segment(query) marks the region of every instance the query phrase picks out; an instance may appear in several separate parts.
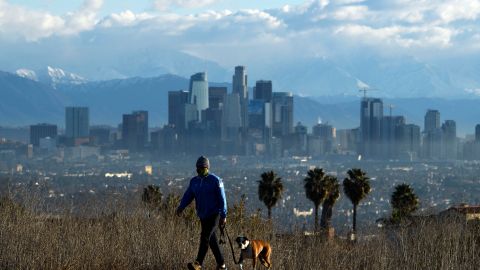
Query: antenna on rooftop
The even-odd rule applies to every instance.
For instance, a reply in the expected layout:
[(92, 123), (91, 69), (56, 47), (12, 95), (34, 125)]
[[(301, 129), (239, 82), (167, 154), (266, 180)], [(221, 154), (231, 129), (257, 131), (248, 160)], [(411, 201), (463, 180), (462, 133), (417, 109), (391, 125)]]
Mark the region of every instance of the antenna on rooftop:
[(367, 96), (367, 92), (370, 91), (378, 91), (378, 89), (371, 88), (368, 86), (363, 86), (364, 87), (360, 87), (358, 90), (359, 92), (363, 92), (364, 94), (364, 98), (368, 97)]

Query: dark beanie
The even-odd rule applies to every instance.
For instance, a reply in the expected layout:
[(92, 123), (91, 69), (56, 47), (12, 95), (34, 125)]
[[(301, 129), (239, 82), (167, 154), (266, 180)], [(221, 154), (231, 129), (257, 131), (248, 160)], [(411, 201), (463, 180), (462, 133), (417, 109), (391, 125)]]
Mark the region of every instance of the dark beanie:
[(210, 166), (208, 158), (204, 157), (205, 156), (201, 156), (197, 159), (196, 166), (196, 167), (205, 168), (209, 168)]

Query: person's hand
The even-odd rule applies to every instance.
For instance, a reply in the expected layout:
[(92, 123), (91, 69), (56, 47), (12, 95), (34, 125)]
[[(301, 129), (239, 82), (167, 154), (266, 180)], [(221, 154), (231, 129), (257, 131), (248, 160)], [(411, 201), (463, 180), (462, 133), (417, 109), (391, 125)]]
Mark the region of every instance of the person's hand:
[(219, 222), (219, 226), (222, 227), (224, 227), (226, 224), (226, 218), (220, 218)]
[(175, 214), (180, 217), (183, 211), (182, 209), (178, 208), (177, 207)]

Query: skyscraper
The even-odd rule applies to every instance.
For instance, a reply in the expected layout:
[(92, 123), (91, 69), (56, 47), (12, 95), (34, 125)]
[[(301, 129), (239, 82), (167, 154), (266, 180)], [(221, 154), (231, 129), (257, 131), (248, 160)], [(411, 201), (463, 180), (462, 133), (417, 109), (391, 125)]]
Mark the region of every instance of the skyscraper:
[(424, 119), (424, 141), (423, 145), (424, 151), (424, 157), (432, 159), (437, 159), (441, 158), (444, 154), (442, 149), (444, 148), (443, 143), (442, 136), (443, 138), (443, 132), (440, 127), (440, 112), (437, 110), (428, 109), (426, 113)]
[(401, 147), (400, 147), (402, 140), (402, 129), (405, 124), (405, 118), (402, 116), (383, 116), (381, 124), (381, 152), (383, 157), (390, 158), (397, 157), (400, 151)]
[(184, 131), (186, 127), (185, 105), (189, 102), (188, 95), (189, 97), (189, 92), (180, 90), (181, 91), (168, 91), (168, 124), (174, 127), (178, 132)]
[(213, 86), (209, 87), (209, 108), (216, 109), (222, 109), (224, 106), (227, 93), (227, 87), (211, 87)]
[(361, 102), (360, 115), (360, 153), (368, 157), (374, 157), (380, 155), (381, 131), (381, 124), (383, 117), (383, 101), (378, 98), (363, 98)]
[(273, 97), (272, 90), (272, 81), (259, 80), (261, 81), (257, 81), (253, 91), (253, 99), (249, 103), (249, 121), (251, 120), (256, 123), (249, 123), (249, 128), (253, 128), (261, 132), (264, 143), (267, 143), (272, 136), (273, 117), (272, 114), (272, 101)]
[(39, 124), (35, 125), (31, 125), (30, 128), (30, 143), (34, 146), (38, 147), (40, 143), (40, 139), (49, 137), (53, 139), (57, 138), (57, 127), (56, 125), (48, 124)]
[(453, 120), (445, 120), (445, 121), (442, 125), (443, 136), (444, 154), (444, 158), (449, 159), (456, 159), (457, 157), (457, 147), (456, 126), (456, 122)]
[(398, 151), (401, 157), (407, 157), (411, 160), (417, 158), (420, 152), (420, 144), (421, 140), (420, 131), (420, 126), (412, 124), (405, 124), (400, 127), (400, 137), (401, 141), (399, 145)]
[(292, 93), (288, 92), (273, 92), (272, 101), (272, 124), (273, 128), (272, 130), (273, 136), (278, 138), (282, 138), (289, 135), (293, 133), (293, 105), (294, 107), (293, 97)]
[(123, 146), (132, 151), (142, 151), (148, 142), (148, 111), (135, 111), (130, 114), (123, 114), (122, 131), (122, 136)]
[(266, 102), (271, 102), (273, 97), (272, 94), (273, 90), (272, 85), (272, 81), (268, 80), (261, 80), (257, 81), (253, 91), (253, 99), (258, 100), (263, 100)]
[(425, 116), (424, 123), (424, 133), (429, 132), (434, 130), (440, 128), (440, 112), (437, 110), (435, 110), (429, 109), (426, 114)]
[(480, 143), (480, 124), (477, 124), (475, 128), (475, 141), (479, 143)]
[(227, 94), (225, 102), (225, 108), (223, 114), (223, 123), (222, 125), (225, 129), (225, 139), (229, 140), (233, 138), (233, 137), (237, 137), (242, 124), (240, 115), (241, 109), (240, 101), (239, 97), (237, 93), (230, 93), (232, 94)]
[(246, 70), (245, 66), (235, 66), (235, 73), (233, 76), (232, 88), (232, 93), (238, 94), (240, 102), (240, 110), (241, 126), (244, 132), (248, 126), (248, 84)]
[(189, 96), (190, 94), (190, 103), (196, 105), (197, 112), (199, 121), (202, 121), (201, 116), (202, 111), (207, 109), (209, 106), (209, 94), (207, 76), (206, 72), (201, 72), (195, 74), (191, 76), (190, 81)]
[(85, 138), (89, 136), (89, 107), (66, 107), (65, 113), (66, 133), (66, 137), (70, 139)]
[(327, 123), (318, 123), (318, 124), (312, 127), (312, 136), (318, 138), (321, 148), (320, 153), (328, 153), (332, 152), (336, 135), (336, 129), (331, 125)]

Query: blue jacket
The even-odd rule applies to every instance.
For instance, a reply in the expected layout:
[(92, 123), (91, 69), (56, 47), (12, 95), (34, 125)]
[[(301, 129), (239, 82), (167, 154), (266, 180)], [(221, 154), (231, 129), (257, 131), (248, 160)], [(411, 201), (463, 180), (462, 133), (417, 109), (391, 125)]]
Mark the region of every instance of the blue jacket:
[(220, 214), (220, 218), (226, 218), (227, 210), (227, 205), (223, 182), (219, 177), (210, 173), (206, 177), (197, 176), (192, 178), (188, 188), (184, 194), (178, 209), (181, 210), (185, 209), (195, 198), (197, 216), (201, 219), (207, 218), (215, 214)]

